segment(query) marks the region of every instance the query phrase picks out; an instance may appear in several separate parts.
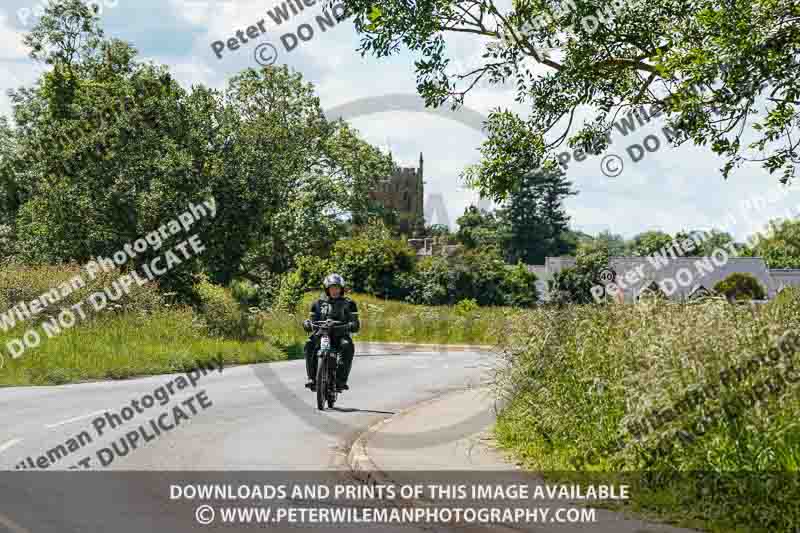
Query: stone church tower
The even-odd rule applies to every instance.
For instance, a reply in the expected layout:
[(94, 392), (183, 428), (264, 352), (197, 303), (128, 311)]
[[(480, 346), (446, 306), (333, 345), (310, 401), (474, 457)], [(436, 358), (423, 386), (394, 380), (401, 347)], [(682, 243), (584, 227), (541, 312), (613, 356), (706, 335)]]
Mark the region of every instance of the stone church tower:
[(397, 167), (391, 177), (379, 181), (375, 189), (369, 193), (370, 199), (380, 204), (385, 208), (397, 211), (400, 231), (410, 236), (424, 225), (424, 207), (423, 203), (424, 193), (423, 154), (420, 153), (419, 168), (407, 167)]

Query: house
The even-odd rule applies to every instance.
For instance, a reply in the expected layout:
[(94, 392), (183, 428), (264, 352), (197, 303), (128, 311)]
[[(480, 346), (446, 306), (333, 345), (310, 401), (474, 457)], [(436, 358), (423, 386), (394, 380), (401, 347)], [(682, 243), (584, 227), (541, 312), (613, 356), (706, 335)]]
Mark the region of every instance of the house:
[(769, 271), (775, 285), (776, 292), (780, 292), (783, 288), (793, 286), (800, 286), (800, 269), (771, 269)]
[[(660, 262), (651, 257), (611, 256), (609, 260), (609, 269), (614, 273), (614, 283), (619, 287), (625, 302), (635, 302), (643, 291), (660, 291), (672, 300), (683, 301), (695, 299), (709, 294), (717, 283), (734, 273), (747, 273), (756, 278), (766, 291), (768, 300), (774, 298), (780, 290), (788, 286), (800, 286), (800, 269), (769, 269), (762, 257), (729, 257), (725, 256), (699, 257), (695, 256), (662, 258)], [(576, 264), (576, 258), (571, 256), (547, 257), (544, 265), (528, 265), (529, 271), (534, 272), (539, 279), (541, 293), (546, 301), (547, 286), (555, 274)]]

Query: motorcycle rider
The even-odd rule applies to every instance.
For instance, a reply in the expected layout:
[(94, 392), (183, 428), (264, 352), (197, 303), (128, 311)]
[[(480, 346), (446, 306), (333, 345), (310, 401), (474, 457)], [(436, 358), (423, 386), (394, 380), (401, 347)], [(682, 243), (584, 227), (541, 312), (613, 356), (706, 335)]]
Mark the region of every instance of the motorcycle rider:
[[(337, 369), (336, 385), (338, 391), (349, 390), (347, 383), (354, 355), (354, 345), (350, 334), (358, 331), (360, 327), (356, 302), (345, 296), (345, 281), (339, 274), (333, 273), (324, 278), (323, 282), (325, 296), (319, 299), (312, 304), (308, 319), (303, 322), (304, 329), (308, 332), (312, 331), (311, 321), (323, 321), (329, 319), (345, 323), (343, 325), (335, 327), (331, 333), (331, 344), (334, 349), (339, 348), (341, 355), (341, 363)], [(306, 343), (304, 349), (307, 373), (309, 381), (306, 387), (316, 391), (318, 337), (312, 334)]]

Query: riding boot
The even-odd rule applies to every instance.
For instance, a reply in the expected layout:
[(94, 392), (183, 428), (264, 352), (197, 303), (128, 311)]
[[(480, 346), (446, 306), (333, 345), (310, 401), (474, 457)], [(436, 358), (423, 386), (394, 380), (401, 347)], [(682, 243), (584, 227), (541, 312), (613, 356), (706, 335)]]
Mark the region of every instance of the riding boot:
[(317, 363), (316, 344), (312, 336), (305, 344), (304, 349), (305, 360), (308, 378), (310, 382), (315, 382), (317, 370)]

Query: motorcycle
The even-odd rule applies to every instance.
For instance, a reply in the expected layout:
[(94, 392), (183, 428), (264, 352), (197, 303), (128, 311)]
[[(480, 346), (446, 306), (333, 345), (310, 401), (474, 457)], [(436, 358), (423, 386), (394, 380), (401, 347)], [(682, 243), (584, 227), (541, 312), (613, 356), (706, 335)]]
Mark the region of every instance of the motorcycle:
[(324, 410), (326, 401), (329, 408), (333, 408), (339, 393), (336, 386), (336, 374), (341, 355), (339, 350), (332, 347), (331, 338), (331, 332), (337, 327), (345, 326), (345, 323), (329, 319), (311, 323), (314, 334), (320, 337), (319, 349), (317, 355), (317, 365), (316, 384), (317, 404), (318, 410)]

